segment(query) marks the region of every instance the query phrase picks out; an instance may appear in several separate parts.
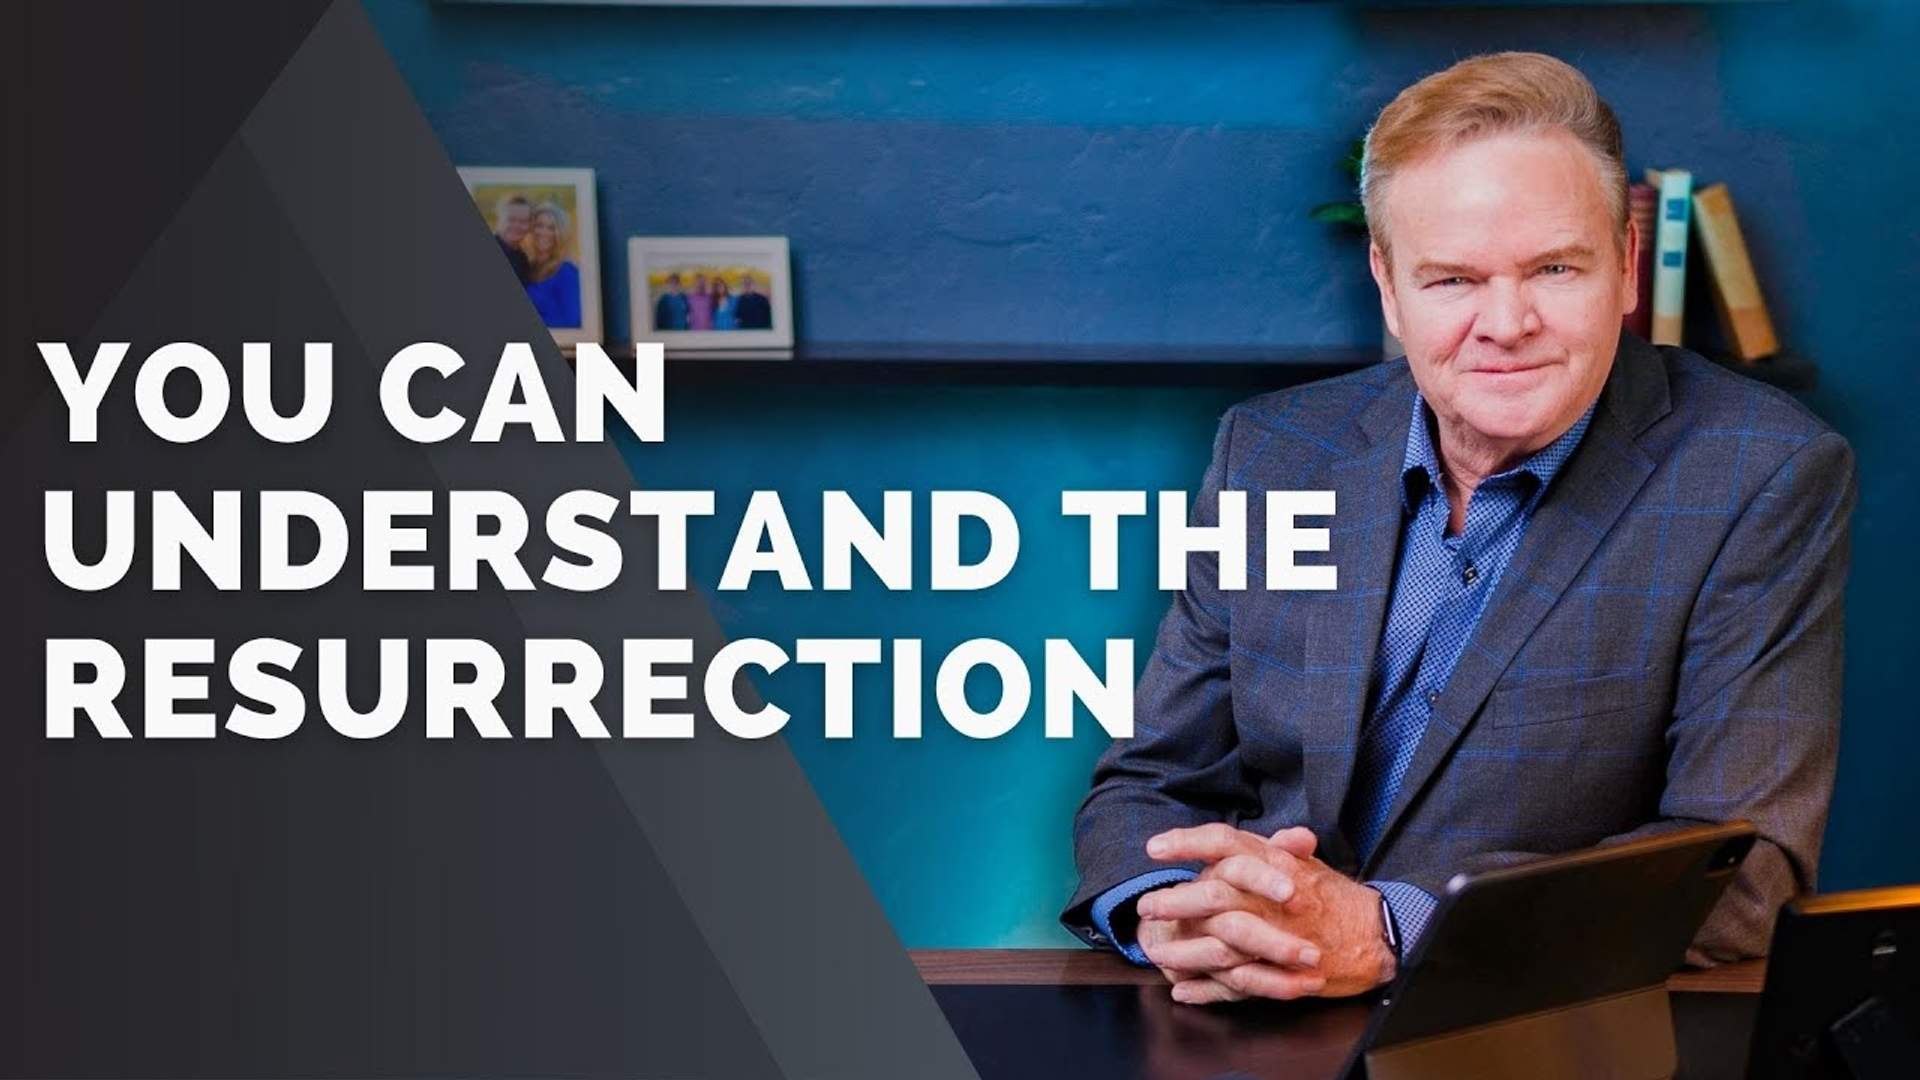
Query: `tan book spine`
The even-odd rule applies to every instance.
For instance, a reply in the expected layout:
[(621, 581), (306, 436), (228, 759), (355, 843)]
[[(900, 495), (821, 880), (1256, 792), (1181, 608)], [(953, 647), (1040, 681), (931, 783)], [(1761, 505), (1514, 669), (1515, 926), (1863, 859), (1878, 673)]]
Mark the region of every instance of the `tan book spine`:
[(1727, 186), (1720, 182), (1694, 192), (1694, 219), (1707, 260), (1713, 300), (1730, 347), (1741, 361), (1751, 363), (1777, 352), (1780, 347), (1758, 283)]

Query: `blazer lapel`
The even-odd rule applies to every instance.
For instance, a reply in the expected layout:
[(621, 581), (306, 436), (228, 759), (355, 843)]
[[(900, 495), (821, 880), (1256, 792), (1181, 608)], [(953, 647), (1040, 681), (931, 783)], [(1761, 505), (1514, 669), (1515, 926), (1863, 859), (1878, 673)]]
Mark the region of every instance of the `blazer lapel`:
[(1330, 538), (1332, 562), (1339, 568), (1338, 590), (1314, 605), (1315, 615), (1309, 624), (1306, 654), (1310, 703), (1300, 714), (1307, 758), (1305, 772), (1309, 819), (1324, 840), (1339, 836), (1339, 817), (1352, 769), (1394, 570), (1402, 518), (1402, 468), (1415, 388), (1405, 362), (1398, 362), (1373, 400), (1363, 408), (1328, 473), (1337, 506)]
[(1623, 332), (1614, 367), (1583, 441), (1542, 500), (1438, 700), (1399, 789), (1381, 837), (1364, 871), (1377, 864), (1405, 813), (1468, 728), (1500, 676), (1589, 559), (1656, 467), (1636, 441), (1637, 434), (1671, 408), (1663, 361), (1651, 346)]

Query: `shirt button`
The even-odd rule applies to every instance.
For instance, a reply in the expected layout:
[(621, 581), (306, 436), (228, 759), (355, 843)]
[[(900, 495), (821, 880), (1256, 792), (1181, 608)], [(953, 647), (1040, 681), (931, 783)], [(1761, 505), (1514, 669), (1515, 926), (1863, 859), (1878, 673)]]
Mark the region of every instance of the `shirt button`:
[(1430, 707), (1434, 705), (1441, 692), (1436, 689), (1429, 689), (1425, 695), (1425, 701)]
[(1476, 566), (1473, 563), (1469, 562), (1465, 564), (1462, 574), (1463, 583), (1470, 586), (1477, 580), (1478, 574)]

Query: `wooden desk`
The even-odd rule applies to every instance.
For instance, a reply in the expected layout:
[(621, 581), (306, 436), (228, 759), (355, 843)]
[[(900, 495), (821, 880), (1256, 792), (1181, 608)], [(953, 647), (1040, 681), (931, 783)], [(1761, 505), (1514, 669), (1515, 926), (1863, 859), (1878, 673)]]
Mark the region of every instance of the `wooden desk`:
[[(1198, 1080), (1215, 1077), (1334, 1080), (1366, 1027), (1370, 1006), (1358, 1001), (1249, 1002), (1202, 1008), (1173, 1003), (1158, 972), (1134, 967), (1114, 954), (1082, 949), (918, 950), (910, 954), (984, 1080), (1072, 1077), (1140, 1077), (1149, 1080)], [(1683, 1078), (1739, 1077), (1743, 1072), (1754, 1006), (1764, 975), (1763, 961), (1678, 973), (1670, 980)]]
[[(1090, 949), (937, 949), (909, 951), (923, 979), (930, 985), (1160, 985), (1165, 981), (1158, 971), (1134, 966), (1114, 953)], [(1669, 990), (1682, 992), (1758, 993), (1764, 981), (1765, 960), (1752, 960), (1704, 970), (1690, 969), (1677, 972), (1668, 981)]]

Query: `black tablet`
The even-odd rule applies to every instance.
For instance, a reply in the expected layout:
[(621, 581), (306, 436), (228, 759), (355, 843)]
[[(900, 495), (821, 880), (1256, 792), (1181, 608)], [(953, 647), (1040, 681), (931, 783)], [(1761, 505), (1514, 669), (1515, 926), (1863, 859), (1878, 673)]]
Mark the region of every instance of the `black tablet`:
[(1880, 1077), (1909, 1077), (1920, 1068), (1920, 949), (1920, 885), (1865, 890), (1799, 898), (1784, 905), (1775, 927), (1767, 975), (1749, 1055), (1749, 1077), (1753, 1080), (1876, 1080)]
[(1754, 829), (1746, 822), (1675, 829), (1648, 837), (1456, 876), (1450, 881), (1431, 921), (1378, 1008), (1353, 1062), (1355, 1074), (1386, 1080), (1402, 1075), (1553, 1076), (1570, 1040), (1583, 1040), (1582, 1056), (1625, 1054), (1616, 1069), (1587, 1071), (1585, 1075), (1656, 1075), (1673, 1070), (1673, 1036), (1665, 983), (1754, 842)]

